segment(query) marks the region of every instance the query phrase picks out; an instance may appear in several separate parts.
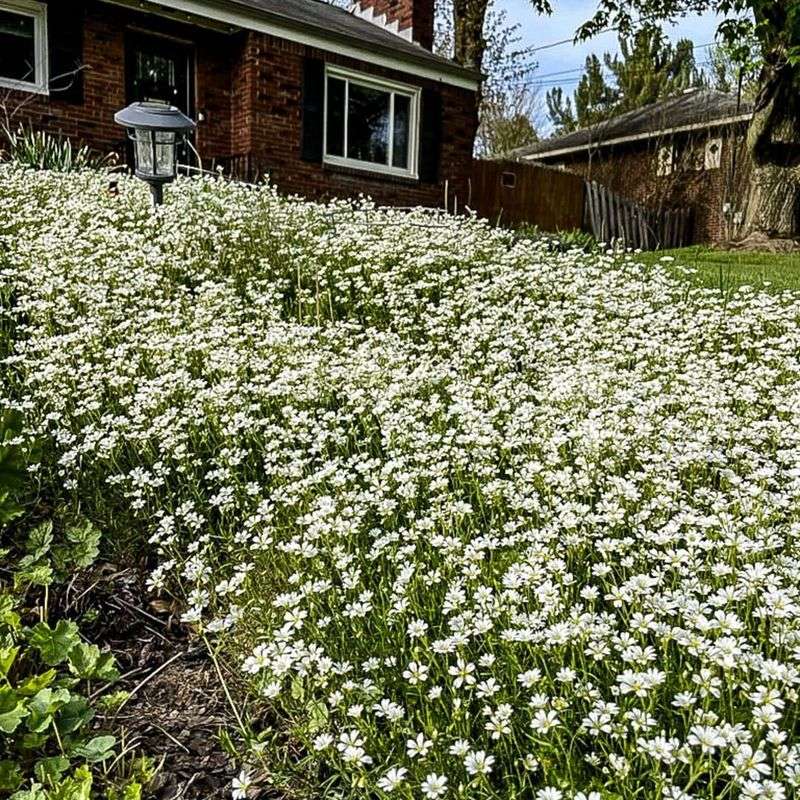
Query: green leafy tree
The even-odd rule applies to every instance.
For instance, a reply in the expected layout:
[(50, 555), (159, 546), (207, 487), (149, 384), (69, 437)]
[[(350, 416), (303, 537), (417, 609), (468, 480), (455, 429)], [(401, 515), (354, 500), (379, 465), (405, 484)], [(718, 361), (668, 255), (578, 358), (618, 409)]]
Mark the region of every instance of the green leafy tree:
[(561, 87), (550, 91), (547, 96), (548, 113), (557, 133), (564, 133), (580, 128), (591, 127), (609, 118), (644, 106), (701, 84), (704, 76), (697, 69), (692, 41), (682, 40), (673, 46), (659, 29), (647, 27), (630, 38), (620, 38), (620, 55), (605, 54), (602, 60), (594, 54), (586, 59), (584, 72), (572, 98), (565, 98)]
[(709, 54), (709, 65), (704, 74), (704, 82), (711, 88), (724, 92), (737, 95), (744, 101), (754, 101), (758, 93), (758, 82), (760, 70), (760, 62), (757, 42), (752, 41), (733, 48), (724, 43), (712, 48)]
[(622, 113), (636, 109), (682, 92), (701, 83), (702, 77), (696, 66), (693, 43), (685, 38), (674, 45), (668, 41), (662, 31), (656, 28), (646, 28), (639, 31), (631, 38), (620, 37), (620, 55), (605, 55), (604, 60), (617, 88), (618, 98), (614, 113)]
[(580, 128), (590, 127), (614, 115), (619, 99), (619, 91), (607, 82), (602, 64), (599, 58), (594, 54), (587, 57), (584, 72), (576, 89), (573, 98), (565, 97), (562, 88), (558, 87), (548, 92), (546, 99), (549, 115), (557, 134), (567, 133)]

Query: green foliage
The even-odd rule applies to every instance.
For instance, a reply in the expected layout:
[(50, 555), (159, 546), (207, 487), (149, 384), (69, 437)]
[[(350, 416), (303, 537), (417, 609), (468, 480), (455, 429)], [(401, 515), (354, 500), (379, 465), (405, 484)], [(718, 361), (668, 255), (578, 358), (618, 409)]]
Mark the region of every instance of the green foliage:
[(559, 134), (582, 128), (590, 127), (610, 118), (636, 109), (702, 84), (704, 78), (696, 66), (692, 41), (682, 40), (673, 46), (661, 30), (651, 26), (638, 31), (632, 38), (620, 37), (620, 55), (605, 54), (602, 60), (594, 54), (587, 57), (584, 72), (572, 98), (565, 98), (563, 90), (559, 87), (548, 92), (546, 99), (551, 120)]
[(23, 513), (23, 509), (16, 502), (15, 495), (24, 485), (26, 477), (26, 465), (24, 453), (19, 444), (19, 439), (22, 429), (22, 419), (20, 414), (16, 412), (8, 412), (0, 415), (0, 526), (7, 524), (19, 517)]
[(597, 242), (591, 234), (578, 229), (553, 233), (543, 231), (534, 225), (527, 225), (516, 229), (515, 233), (519, 238), (534, 241), (544, 242), (551, 252), (566, 252), (572, 250), (579, 250), (585, 252), (591, 252), (598, 249)]
[[(5, 536), (22, 539), (22, 546), (2, 552), (15, 567), (9, 580), (0, 581), (0, 797), (15, 800), (87, 800), (104, 795), (115, 800), (136, 800), (141, 797), (142, 783), (132, 776), (119, 781), (106, 774), (104, 765), (115, 759), (116, 737), (97, 731), (93, 725), (95, 710), (88, 696), (95, 687), (113, 684), (119, 677), (112, 655), (83, 640), (76, 622), (65, 619), (48, 621), (47, 594), (42, 599), (40, 588), (67, 578), (92, 563), (98, 552), (99, 532), (85, 520), (71, 520), (57, 526), (50, 520), (35, 525), (23, 537), (12, 537), (7, 523), (23, 514), (17, 498), (25, 483), (25, 455), (18, 440), (19, 420), (13, 415), (5, 416), (0, 434), (0, 508)], [(35, 602), (39, 622), (26, 622), (33, 614), (30, 601)], [(114, 698), (106, 707), (115, 707)]]
[(111, 155), (99, 155), (87, 146), (76, 147), (69, 138), (62, 135), (55, 135), (45, 131), (36, 130), (30, 126), (20, 125), (14, 130), (7, 125), (3, 125), (0, 132), (5, 140), (4, 154), (7, 159), (36, 169), (69, 172), (91, 169), (104, 169), (115, 165), (115, 157)]

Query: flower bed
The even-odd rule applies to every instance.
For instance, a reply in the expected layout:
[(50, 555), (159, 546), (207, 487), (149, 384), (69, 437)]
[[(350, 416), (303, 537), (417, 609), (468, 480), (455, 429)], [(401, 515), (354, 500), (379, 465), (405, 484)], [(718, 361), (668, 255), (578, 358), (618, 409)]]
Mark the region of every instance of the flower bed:
[[(741, 290), (724, 302), (713, 292), (691, 289), (630, 257), (552, 251), (476, 222), (337, 203), (323, 207), (212, 180), (180, 181), (157, 216), (149, 216), (146, 188), (124, 180), (117, 198), (94, 173), (62, 177), (3, 168), (0, 174), (0, 269), (16, 327), (17, 346), (6, 364), (5, 405), (22, 407), (45, 452), (39, 471), (42, 486), (77, 505), (119, 543), (146, 539), (161, 557), (150, 583), (182, 593), (186, 617), (213, 639), (272, 721), (256, 727), (251, 760), (268, 763), (277, 784), (291, 771), (296, 792), (310, 796), (427, 798), (788, 797), (800, 783), (798, 727), (798, 533), (800, 529), (800, 299)], [(245, 796), (247, 772), (235, 791)]]

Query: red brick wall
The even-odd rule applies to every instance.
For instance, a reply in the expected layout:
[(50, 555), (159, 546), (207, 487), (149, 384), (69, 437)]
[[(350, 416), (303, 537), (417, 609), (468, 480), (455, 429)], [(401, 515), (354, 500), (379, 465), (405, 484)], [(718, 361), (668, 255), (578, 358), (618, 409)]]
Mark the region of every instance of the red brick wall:
[(370, 195), (381, 203), (437, 205), (443, 202), (444, 182), (448, 182), (450, 197), (457, 196), (460, 206), (467, 202), (475, 125), (475, 95), (469, 91), (416, 78), (370, 65), (369, 73), (424, 87), (436, 87), (442, 92), (444, 109), (439, 184), (427, 184), (406, 179), (380, 176), (361, 170), (353, 170), (304, 162), (300, 156), (302, 72), (305, 57), (324, 58), (330, 63), (354, 69), (366, 69), (365, 64), (265, 35), (250, 33), (243, 49), (243, 63), (239, 71), (243, 79), (256, 87), (252, 117), (249, 121), (249, 150), (255, 159), (259, 171), (268, 173), (279, 188), (313, 197)]
[(373, 8), (378, 15), (385, 14), (389, 22), (398, 21), (400, 30), (411, 27), (413, 32), (413, 40), (430, 51), (433, 47), (434, 25), (434, 0), (358, 0), (362, 9)]
[(9, 108), (16, 111), (15, 120), (25, 120), (35, 127), (66, 135), (78, 141), (85, 142), (100, 151), (125, 154), (125, 132), (113, 121), (113, 114), (126, 105), (125, 84), (125, 32), (132, 28), (193, 41), (195, 48), (196, 72), (196, 107), (204, 112), (207, 120), (198, 126), (197, 143), (198, 150), (220, 155), (229, 153), (232, 126), (230, 69), (226, 52), (230, 47), (230, 36), (206, 30), (194, 29), (159, 18), (96, 2), (86, 2), (85, 7), (85, 23), (83, 40), (84, 88), (83, 103), (79, 104), (63, 101), (56, 92), (49, 97), (18, 92), (10, 93), (7, 102)]
[[(87, 0), (83, 51), (84, 71), (84, 103), (69, 104), (55, 94), (50, 97), (19, 93), (9, 95), (9, 107), (19, 107), (16, 118), (53, 132), (60, 132), (104, 152), (125, 153), (125, 133), (113, 122), (113, 114), (125, 105), (125, 35), (131, 27), (193, 42), (196, 67), (196, 108), (204, 117), (198, 125), (196, 145), (206, 169), (233, 156), (244, 158), (262, 174), (267, 173), (282, 191), (320, 198), (369, 194), (380, 203), (441, 205), (445, 180), (449, 181), (450, 197), (456, 196), (462, 206), (468, 199), (473, 140), (476, 123), (475, 94), (469, 91), (386, 70), (265, 35), (244, 31), (232, 34), (187, 25), (92, 0)], [(307, 163), (301, 159), (301, 103), (303, 64), (306, 57), (322, 58), (336, 64), (421, 86), (435, 86), (442, 92), (444, 112), (441, 153), (440, 183), (436, 185)]]
[[(648, 140), (562, 157), (548, 158), (544, 163), (561, 165), (566, 169), (602, 184), (618, 194), (651, 207), (679, 208), (689, 206), (694, 212), (694, 240), (698, 243), (716, 243), (728, 240), (735, 234), (734, 213), (744, 208), (748, 167), (741, 135), (744, 129), (727, 129), (710, 134), (712, 138), (723, 137), (723, 149), (720, 169), (694, 169), (692, 154), (702, 155), (709, 132), (678, 135), (673, 140), (676, 156), (673, 173), (665, 177), (657, 175), (657, 151), (668, 140)], [(731, 204), (731, 211), (726, 215), (723, 210), (726, 203)]]

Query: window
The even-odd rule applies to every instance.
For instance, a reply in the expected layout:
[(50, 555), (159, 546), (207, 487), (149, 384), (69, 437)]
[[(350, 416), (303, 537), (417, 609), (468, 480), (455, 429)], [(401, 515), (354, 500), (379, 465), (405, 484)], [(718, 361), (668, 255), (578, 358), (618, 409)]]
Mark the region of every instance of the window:
[(46, 6), (37, 0), (0, 0), (0, 86), (47, 94), (48, 84)]
[(672, 145), (667, 145), (659, 148), (657, 155), (657, 176), (662, 177), (672, 174), (674, 166), (674, 151)]
[(516, 188), (516, 174), (512, 172), (503, 172), (501, 175), (501, 183), (502, 187), (512, 189)]
[(722, 145), (722, 138), (709, 139), (705, 146), (705, 155), (704, 164), (706, 170), (718, 169), (721, 167)]
[(326, 75), (325, 160), (328, 163), (417, 178), (418, 123), (420, 91), (411, 87), (376, 80), (343, 70), (328, 68)]

